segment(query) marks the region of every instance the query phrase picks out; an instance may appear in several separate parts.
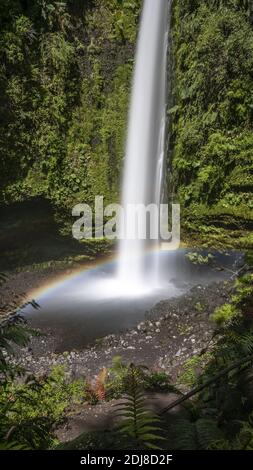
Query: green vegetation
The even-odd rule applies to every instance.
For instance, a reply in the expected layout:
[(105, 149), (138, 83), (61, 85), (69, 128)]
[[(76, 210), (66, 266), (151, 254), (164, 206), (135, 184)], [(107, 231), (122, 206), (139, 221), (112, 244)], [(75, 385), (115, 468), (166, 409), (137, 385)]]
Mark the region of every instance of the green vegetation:
[[(2, 269), (57, 268), (81, 264), (110, 249), (111, 244), (102, 239), (78, 244), (69, 242), (70, 211), (74, 204), (81, 202), (93, 204), (95, 195), (104, 195), (105, 204), (118, 201), (126, 125), (126, 121), (141, 0), (30, 0), (6, 0), (0, 4), (0, 209), (14, 207), (21, 217), (6, 218), (0, 236)], [(1, 308), (0, 315), (9, 316), (0, 325), (0, 449), (115, 449), (163, 447), (170, 449), (253, 449), (253, 300), (253, 278), (250, 272), (236, 282), (230, 301), (214, 311), (211, 318), (216, 327), (214, 337), (204, 352), (187, 360), (175, 387), (166, 373), (124, 363), (117, 356), (109, 369), (103, 368), (94, 380), (86, 378), (71, 381), (63, 368), (54, 368), (47, 377), (30, 377), (10, 360), (16, 347), (27, 346), (31, 333), (21, 317), (15, 315), (23, 300), (19, 298)], [(174, 0), (172, 14), (171, 57), (172, 84), (169, 110), (171, 197), (182, 205), (183, 240), (189, 245), (245, 250), (247, 269), (253, 265), (253, 197), (253, 3), (249, 0)], [(121, 406), (122, 426), (107, 433), (88, 433), (67, 444), (58, 446), (55, 430), (67, 417), (72, 406), (94, 405), (123, 397), (124, 401)], [(164, 421), (152, 416), (146, 410), (145, 394), (152, 392), (176, 393), (179, 397), (163, 411)], [(46, 200), (49, 204), (33, 223), (21, 207), (31, 200), (33, 211), (37, 200)], [(203, 255), (193, 251), (186, 256), (195, 265), (214, 265), (212, 254)], [(196, 314), (203, 314), (206, 307), (198, 301), (195, 306)], [(191, 326), (178, 327), (179, 336), (185, 336)], [(48, 238), (38, 237), (43, 228)], [(6, 277), (0, 273), (0, 285)]]
[(158, 426), (160, 419), (145, 408), (145, 396), (140, 387), (140, 383), (143, 379), (142, 369), (132, 364), (128, 367), (128, 372), (125, 378), (124, 387), (125, 392), (123, 396), (124, 401), (117, 410), (123, 418), (122, 422), (120, 425), (120, 430), (126, 437), (130, 437), (136, 444), (137, 448), (159, 449), (156, 443), (164, 439), (161, 435), (162, 428)]
[[(178, 400), (181, 404), (186, 403), (189, 414), (189, 419), (183, 419), (179, 418), (169, 430), (169, 435), (175, 449), (208, 449), (212, 448), (225, 449), (243, 449), (252, 450), (252, 374), (253, 352), (253, 320), (252, 315), (253, 281), (252, 275), (246, 275), (236, 282), (235, 293), (232, 297), (231, 304), (226, 304), (213, 315), (219, 325), (213, 339), (217, 338), (213, 346), (210, 346), (208, 351), (192, 358), (186, 362), (183, 373), (178, 382), (194, 388), (187, 394)], [(230, 306), (237, 309), (237, 314), (227, 315)], [(172, 409), (174, 404), (167, 408)]]
[[(22, 201), (39, 196), (49, 198), (63, 221), (70, 218), (70, 210), (75, 203), (83, 201), (93, 204), (95, 195), (102, 194), (106, 203), (118, 201), (129, 94), (141, 0), (66, 1), (42, 0), (8, 0), (0, 6), (0, 26), (2, 34), (0, 44), (0, 109), (1, 123), (0, 156), (0, 204)], [(172, 97), (169, 111), (172, 178), (171, 183), (173, 198), (179, 200), (183, 209), (183, 237), (187, 243), (222, 247), (251, 249), (253, 245), (251, 230), (253, 217), (252, 194), (253, 111), (252, 90), (253, 43), (252, 2), (244, 0), (209, 1), (187, 1), (175, 0), (172, 11)]]
[(29, 376), (25, 384), (17, 384), (13, 382), (6, 382), (0, 385), (0, 402), (1, 406), (0, 423), (0, 439), (3, 444), (9, 445), (11, 444), (34, 449), (46, 449), (57, 443), (57, 440), (54, 433), (55, 427), (61, 423), (64, 418), (64, 413), (70, 405), (81, 403), (84, 399), (84, 384), (82, 380), (73, 382), (68, 382), (66, 378), (64, 368), (54, 368), (49, 376), (39, 379)]
[(221, 307), (216, 309), (212, 316), (212, 318), (218, 325), (222, 325), (228, 323), (238, 316), (238, 310), (236, 310), (235, 306), (231, 304), (226, 304)]
[(252, 248), (252, 237), (251, 233), (253, 214), (252, 198), (253, 178), (253, 115), (252, 86), (253, 48), (252, 3), (237, 0), (219, 1), (206, 1), (174, 1), (173, 18), (173, 36), (172, 40), (174, 81), (172, 90), (173, 102), (169, 112), (171, 118), (173, 187), (183, 209), (185, 238), (191, 242), (195, 240), (211, 246), (242, 248)]
[(183, 369), (183, 373), (182, 371), (179, 382), (188, 386), (193, 387), (195, 384), (200, 374), (202, 374), (204, 370), (206, 365), (210, 359), (212, 357), (210, 351), (199, 356), (195, 355), (185, 362)]
[[(252, 391), (253, 338), (252, 333), (253, 324), (252, 313), (253, 283), (252, 275), (245, 275), (235, 283), (235, 290), (231, 300), (232, 305), (236, 305), (239, 313), (228, 321), (218, 325), (212, 342), (206, 351), (193, 357), (185, 363), (184, 369), (178, 380), (177, 387), (173, 387), (168, 376), (165, 377), (168, 385), (165, 390), (177, 393), (178, 398), (165, 408), (160, 414), (164, 419), (158, 421), (154, 416), (148, 424), (140, 423), (141, 430), (150, 426), (151, 438), (151, 445), (159, 443), (159, 448), (180, 450), (237, 449), (253, 450), (252, 414), (253, 410)], [(115, 358), (112, 370), (117, 371), (111, 379), (111, 387), (114, 379), (116, 388), (121, 390), (120, 396), (127, 394), (127, 398), (120, 407), (120, 412), (123, 416), (123, 430), (125, 424), (128, 437), (120, 436), (113, 430), (107, 433), (90, 433), (82, 435), (77, 439), (59, 447), (65, 449), (101, 449), (130, 448), (130, 442), (133, 449), (149, 447), (150, 441), (140, 434), (136, 431), (137, 415), (150, 417), (144, 398), (147, 385), (150, 381), (155, 384), (155, 391), (160, 380), (156, 382), (157, 372), (153, 373), (147, 369), (132, 364), (125, 366), (119, 358)], [(185, 394), (185, 386), (189, 390)], [(175, 410), (179, 405), (181, 409)], [(160, 391), (164, 389), (162, 384)], [(165, 378), (163, 373), (163, 384)]]
[(19, 0), (8, 0), (0, 5), (0, 26), (1, 30), (0, 53), (1, 66), (0, 71), (1, 120), (0, 163), (1, 201), (10, 202), (41, 195), (45, 196), (62, 209), (69, 209), (77, 202), (93, 202), (95, 195), (102, 194), (108, 203), (118, 199), (120, 169), (123, 153), (129, 87), (131, 76), (133, 55), (140, 4), (139, 0), (124, 2), (117, 0), (74, 1), (34, 0), (30, 2)]
[[(0, 384), (1, 413), (0, 418), (0, 443), (2, 449), (23, 448), (44, 449), (48, 448), (67, 449), (138, 449), (152, 448), (177, 449), (243, 449), (252, 450), (252, 421), (253, 403), (252, 399), (253, 329), (252, 309), (253, 289), (253, 274), (246, 274), (235, 283), (230, 305), (236, 309), (237, 314), (229, 317), (228, 322), (227, 307), (221, 308), (218, 319), (216, 311), (217, 328), (212, 341), (205, 352), (193, 357), (186, 362), (176, 387), (171, 383), (171, 379), (163, 372), (149, 370), (145, 367), (132, 364), (124, 364), (120, 358), (116, 356), (110, 369), (103, 368), (94, 381), (88, 381), (84, 378), (72, 381), (66, 377), (65, 368), (54, 368), (49, 376), (40, 378), (28, 377), (20, 382), (16, 380), (17, 372), (23, 377), (24, 371), (14, 372), (10, 363), (5, 363), (12, 373), (5, 374)], [(58, 445), (54, 432), (75, 406), (84, 407), (87, 403), (95, 405), (99, 402), (110, 401), (115, 398), (121, 398), (120, 402), (116, 405), (115, 412), (121, 420), (119, 426), (106, 433), (100, 432), (83, 434), (72, 442)], [(146, 392), (171, 392), (178, 395), (177, 399), (160, 412), (160, 417), (151, 413), (146, 402)], [(10, 323), (10, 335), (7, 328), (1, 331), (1, 351), (6, 348), (5, 340), (10, 340), (22, 345), (27, 343), (27, 335), (23, 332), (22, 341)], [(180, 408), (171, 415), (169, 411), (180, 405)], [(185, 387), (189, 390), (186, 394)]]
[(186, 258), (190, 260), (193, 264), (200, 265), (206, 265), (210, 263), (213, 259), (213, 255), (209, 253), (207, 256), (201, 255), (200, 253), (194, 252), (190, 252), (186, 254)]
[(252, 288), (252, 275), (248, 275), (238, 280), (236, 286), (236, 294), (232, 298), (230, 304), (225, 304), (221, 307), (216, 309), (211, 318), (220, 326), (224, 326), (230, 323), (235, 319), (241, 317), (243, 309), (247, 311), (252, 304), (253, 289)]
[[(16, 313), (23, 300), (14, 298), (5, 308), (8, 312), (8, 317), (0, 322), (0, 450), (46, 449), (57, 441), (54, 434), (55, 426), (62, 421), (64, 413), (71, 403), (75, 403), (86, 400), (84, 380), (74, 381), (67, 380), (64, 368), (55, 367), (48, 377), (37, 378), (27, 374), (23, 368), (13, 364), (9, 359), (15, 355), (15, 347), (27, 347), (31, 336), (37, 332), (28, 328), (23, 318)], [(29, 302), (35, 309), (40, 308), (36, 302)], [(0, 275), (0, 284), (6, 280), (4, 275)], [(0, 311), (0, 316), (4, 313)]]

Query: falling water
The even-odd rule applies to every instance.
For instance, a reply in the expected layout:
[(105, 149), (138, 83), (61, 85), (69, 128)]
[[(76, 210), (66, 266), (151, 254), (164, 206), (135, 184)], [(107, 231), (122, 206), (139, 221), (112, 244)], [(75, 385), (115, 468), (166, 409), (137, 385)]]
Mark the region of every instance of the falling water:
[[(206, 265), (196, 266), (189, 261), (186, 250), (166, 252), (154, 257), (145, 257), (146, 248), (151, 241), (131, 240), (125, 239), (120, 243), (119, 262), (119, 270), (115, 277), (116, 263), (106, 263), (89, 270), (83, 270), (77, 275), (68, 278), (58, 284), (49, 284), (46, 289), (36, 295), (36, 299), (41, 308), (41, 315), (29, 305), (21, 311), (32, 323), (32, 327), (52, 332), (54, 339), (54, 347), (61, 351), (80, 349), (101, 337), (136, 327), (137, 323), (145, 318), (146, 311), (161, 300), (180, 296), (194, 286), (208, 285), (214, 282), (222, 282), (230, 276), (230, 272), (238, 271), (244, 264), (243, 255), (236, 253), (216, 253), (213, 265), (221, 269), (211, 269)], [(170, 19), (171, 0), (145, 0), (137, 52), (129, 125), (123, 185), (123, 204), (125, 211), (128, 204), (140, 203), (146, 205), (152, 202), (157, 204), (161, 201), (163, 184), (166, 124), (166, 84), (168, 80), (167, 73), (167, 48)], [(160, 271), (165, 281), (156, 290), (155, 274)], [(126, 220), (127, 229), (131, 229), (132, 218)], [(147, 273), (148, 269), (154, 276), (151, 280)], [(204, 250), (202, 255), (207, 256), (208, 252)]]
[[(134, 221), (128, 210), (131, 205), (143, 204), (146, 206), (152, 203), (159, 205), (161, 201), (164, 161), (165, 147), (166, 112), (167, 55), (167, 49), (170, 18), (170, 10), (171, 0), (144, 0), (144, 4), (138, 41), (130, 110), (128, 128), (125, 163), (123, 178), (122, 201), (124, 212), (127, 216), (122, 219), (121, 228), (122, 239), (119, 248), (119, 268), (118, 277), (121, 283), (128, 287), (142, 285), (149, 280), (145, 274), (144, 255), (150, 240), (130, 239), (125, 235), (132, 232)], [(155, 259), (155, 264), (152, 272), (156, 272), (155, 266), (158, 266)]]

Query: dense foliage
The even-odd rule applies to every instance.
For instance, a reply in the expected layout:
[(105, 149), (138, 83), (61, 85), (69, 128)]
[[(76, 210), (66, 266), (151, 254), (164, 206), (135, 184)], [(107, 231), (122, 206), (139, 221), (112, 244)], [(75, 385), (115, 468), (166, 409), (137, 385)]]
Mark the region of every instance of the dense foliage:
[[(123, 395), (124, 401), (119, 406), (123, 420), (121, 428), (123, 434), (120, 440), (118, 433), (113, 430), (109, 433), (94, 433), (84, 434), (72, 442), (60, 447), (66, 449), (102, 449), (129, 448), (129, 440), (133, 448), (157, 447), (157, 442), (163, 449), (187, 450), (202, 449), (253, 450), (253, 431), (252, 422), (253, 410), (252, 391), (253, 377), (252, 373), (253, 355), (253, 344), (252, 333), (253, 323), (252, 314), (253, 282), (252, 275), (248, 274), (236, 281), (233, 295), (230, 302), (214, 312), (213, 320), (218, 322), (212, 343), (198, 355), (194, 356), (185, 363), (183, 372), (178, 379), (177, 388), (170, 383), (170, 378), (163, 373), (152, 372), (132, 364), (125, 365), (116, 357), (107, 379), (109, 392), (113, 387), (118, 396)], [(157, 417), (151, 417), (145, 399), (145, 390), (162, 391), (165, 383), (165, 390), (178, 394), (178, 398), (161, 411), (157, 426)], [(225, 307), (235, 309), (237, 313), (228, 318)], [(181, 393), (186, 386), (190, 392)]]
[(1, 407), (0, 420), (0, 443), (7, 445), (13, 443), (35, 449), (44, 449), (50, 447), (56, 442), (55, 433), (55, 427), (64, 420), (64, 413), (71, 404), (84, 401), (85, 393), (84, 384), (82, 380), (78, 381), (68, 381), (66, 377), (64, 368), (57, 368), (53, 369), (49, 377), (35, 378), (31, 376), (23, 383), (19, 384), (14, 382), (8, 381), (0, 384), (0, 403)]
[[(214, 312), (213, 320), (217, 322), (217, 330), (214, 336), (215, 340), (214, 345), (209, 347), (199, 355), (192, 358), (185, 364), (184, 371), (179, 380), (180, 385), (185, 384), (193, 388), (192, 392), (180, 399), (184, 403), (188, 403), (189, 419), (180, 417), (169, 428), (169, 437), (173, 446), (177, 449), (242, 449), (253, 450), (253, 434), (252, 421), (253, 405), (252, 398), (253, 328), (252, 310), (253, 304), (253, 279), (252, 274), (243, 276), (235, 285), (235, 289), (230, 302)], [(184, 399), (188, 397), (193, 397), (192, 402)]]
[[(1, 40), (0, 45), (0, 114), (1, 118), (0, 163), (0, 201), (26, 200), (36, 195), (46, 196), (58, 207), (70, 210), (74, 203), (82, 201), (93, 203), (95, 195), (104, 195), (106, 202), (118, 201), (129, 92), (141, 0), (67, 1), (41, 0), (8, 0), (0, 5)], [(253, 116), (252, 86), (253, 51), (252, 2), (248, 0), (206, 1), (174, 0), (172, 11), (172, 74), (173, 78), (171, 104), (169, 109), (172, 153), (169, 164), (173, 168), (171, 190), (184, 208), (185, 238), (191, 233), (209, 245), (227, 245), (248, 248), (252, 247), (252, 162), (253, 140), (252, 136)]]
[[(9, 360), (3, 362), (0, 378), (0, 448), (5, 449), (13, 448), (18, 449), (22, 448), (46, 449), (57, 445), (55, 434), (57, 428), (67, 417), (72, 406), (84, 407), (87, 403), (95, 405), (99, 402), (110, 401), (114, 398), (122, 398), (117, 404), (116, 413), (121, 419), (120, 427), (111, 430), (106, 436), (94, 434), (86, 434), (60, 448), (85, 448), (89, 449), (104, 448), (128, 448), (131, 442), (132, 448), (207, 449), (253, 449), (252, 415), (253, 411), (252, 390), (253, 377), (252, 373), (253, 353), (253, 321), (252, 317), (253, 281), (252, 274), (246, 274), (236, 282), (230, 302), (215, 311), (212, 318), (218, 325), (212, 341), (204, 351), (187, 361), (175, 387), (171, 382), (170, 377), (163, 372), (151, 371), (144, 367), (123, 363), (120, 358), (116, 357), (110, 369), (103, 368), (94, 380), (90, 381), (84, 378), (72, 381), (67, 376), (64, 368), (54, 368), (49, 376), (35, 377), (25, 374), (24, 370), (14, 370)], [(6, 351), (13, 352), (6, 345), (10, 340), (18, 345), (27, 345), (27, 332), (20, 326), (16, 330), (11, 323), (0, 330), (0, 349), (1, 357), (5, 357)], [(146, 400), (146, 392), (173, 392), (179, 397), (160, 413), (164, 419), (150, 413)], [(185, 407), (185, 413), (179, 412), (168, 413), (179, 405)], [(190, 391), (184, 394), (185, 386)]]
[[(74, 203), (83, 201), (93, 203), (95, 195), (104, 195), (107, 202), (118, 201), (128, 101), (141, 0), (28, 0), (6, 0), (0, 4), (0, 205), (42, 196), (50, 200), (53, 206), (70, 210)], [(120, 358), (115, 358), (111, 368), (102, 370), (94, 380), (85, 379), (71, 383), (63, 369), (54, 369), (49, 377), (26, 377), (25, 372), (14, 366), (7, 354), (11, 355), (16, 347), (25, 346), (30, 333), (22, 322), (6, 320), (0, 324), (0, 448), (49, 448), (56, 444), (55, 429), (73, 403), (90, 404), (125, 396), (121, 411), (124, 419), (122, 433), (112, 431), (110, 443), (104, 439), (86, 435), (65, 448), (100, 448), (129, 445), (129, 440), (145, 447), (158, 444), (171, 449), (253, 449), (252, 361), (253, 356), (252, 273), (237, 281), (232, 300), (213, 312), (212, 319), (218, 327), (210, 347), (187, 361), (176, 388), (165, 373), (158, 371), (152, 372), (122, 363)], [(249, 0), (173, 0), (171, 50), (172, 94), (168, 111), (170, 119), (170, 149), (169, 162), (174, 200), (179, 200), (183, 210), (184, 237), (205, 244), (251, 249), (253, 245), (252, 233), (253, 215), (253, 2)], [(184, 417), (167, 415), (161, 436), (160, 427), (146, 411), (144, 395), (146, 391), (177, 392), (180, 398), (169, 406), (171, 410), (178, 402), (185, 407)], [(190, 253), (192, 263), (208, 264), (212, 257)], [(7, 307), (8, 313), (15, 313), (16, 304)], [(192, 391), (182, 397), (186, 387)], [(200, 315), (203, 307), (198, 304)]]
[[(252, 235), (247, 231), (252, 227), (253, 207), (252, 203), (253, 173), (253, 98), (252, 94), (253, 78), (253, 47), (252, 2), (235, 0), (219, 1), (174, 1), (173, 30), (173, 65), (174, 71), (173, 104), (169, 111), (171, 119), (172, 143), (173, 187), (184, 209), (184, 214), (187, 219), (186, 229), (202, 233), (207, 243), (214, 244), (218, 239), (223, 244), (228, 243), (232, 246), (252, 246)], [(229, 228), (232, 232), (224, 234), (221, 228)]]
[(0, 52), (0, 113), (1, 117), (0, 170), (1, 200), (7, 201), (27, 199), (35, 195), (43, 195), (50, 198), (57, 205), (71, 208), (74, 202), (92, 202), (95, 195), (101, 194), (109, 201), (116, 200), (119, 188), (119, 174), (121, 165), (129, 88), (140, 1), (105, 0), (57, 2), (53, 0), (34, 0), (30, 1), (8, 0), (0, 5), (0, 27), (1, 31)]

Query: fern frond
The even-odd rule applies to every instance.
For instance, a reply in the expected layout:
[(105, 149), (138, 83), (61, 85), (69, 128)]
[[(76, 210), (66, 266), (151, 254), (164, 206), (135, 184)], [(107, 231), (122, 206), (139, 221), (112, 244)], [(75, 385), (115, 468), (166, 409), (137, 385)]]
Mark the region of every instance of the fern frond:
[(97, 395), (98, 400), (103, 401), (106, 399), (106, 385), (105, 387), (108, 371), (107, 373), (107, 369), (104, 367), (99, 373), (96, 379), (95, 391), (96, 397)]
[(28, 445), (17, 443), (19, 442), (14, 441), (8, 442), (10, 441), (6, 441), (4, 442), (0, 442), (0, 451), (4, 451), (4, 450), (8, 451), (12, 451), (17, 450), (17, 451), (22, 450), (31, 450), (31, 447), (27, 446)]
[(171, 440), (172, 446), (175, 450), (193, 450), (197, 449), (206, 450), (210, 448), (214, 442), (220, 439), (223, 437), (222, 433), (218, 427), (217, 423), (214, 419), (208, 418), (201, 418), (196, 421), (192, 422), (186, 419), (178, 419), (169, 432), (169, 436)]
[(137, 367), (132, 364), (129, 367), (128, 373), (125, 379), (125, 386), (126, 392), (123, 397), (123, 400), (117, 409), (118, 416), (124, 419), (119, 425), (119, 429), (122, 433), (127, 435), (134, 439), (137, 443), (138, 447), (161, 449), (153, 443), (164, 440), (161, 427), (157, 424), (161, 421), (156, 415), (152, 413), (146, 408), (145, 397), (139, 385), (139, 379), (142, 378), (142, 371)]

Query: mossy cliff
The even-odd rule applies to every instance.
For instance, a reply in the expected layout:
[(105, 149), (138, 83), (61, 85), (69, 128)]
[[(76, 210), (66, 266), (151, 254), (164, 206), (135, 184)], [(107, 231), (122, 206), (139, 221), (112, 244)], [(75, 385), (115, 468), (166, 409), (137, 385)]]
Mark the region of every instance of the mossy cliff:
[[(104, 195), (106, 202), (116, 202), (119, 198), (120, 176), (123, 158), (126, 121), (141, 0), (68, 0), (61, 2), (50, 0), (7, 0), (0, 5), (0, 27), (2, 33), (0, 43), (0, 109), (1, 125), (0, 148), (0, 202), (8, 203), (41, 195), (51, 200), (55, 206), (66, 210), (68, 216), (73, 205), (78, 202), (93, 203), (95, 195)], [(171, 138), (170, 170), (174, 200), (181, 202), (184, 239), (193, 243), (197, 241), (206, 244), (248, 248), (252, 246), (253, 204), (252, 200), (253, 176), (253, 49), (252, 2), (247, 0), (174, 0), (172, 15), (172, 103), (169, 110)]]
[(182, 1), (175, 0), (173, 12), (173, 39), (172, 37), (174, 79), (173, 84), (173, 104), (169, 111), (171, 120), (172, 148), (173, 189), (183, 208), (183, 218), (185, 234), (193, 240), (201, 238), (208, 245), (220, 245), (227, 244), (233, 247), (248, 247), (253, 246), (251, 230), (253, 225), (253, 93), (253, 49), (252, 2), (235, 0), (217, 1), (186, 0)]
[(140, 5), (140, 1), (104, 0), (70, 0), (63, 2), (40, 0), (25, 1), (9, 0), (0, 5), (2, 38), (0, 44), (1, 69), (0, 82), (2, 130), (0, 143), (2, 200), (8, 201), (25, 199), (35, 195), (47, 196), (56, 205), (70, 209), (77, 202), (93, 202), (95, 195), (104, 195), (107, 202), (117, 200), (120, 186), (120, 171), (123, 154), (129, 91), (130, 87)]

